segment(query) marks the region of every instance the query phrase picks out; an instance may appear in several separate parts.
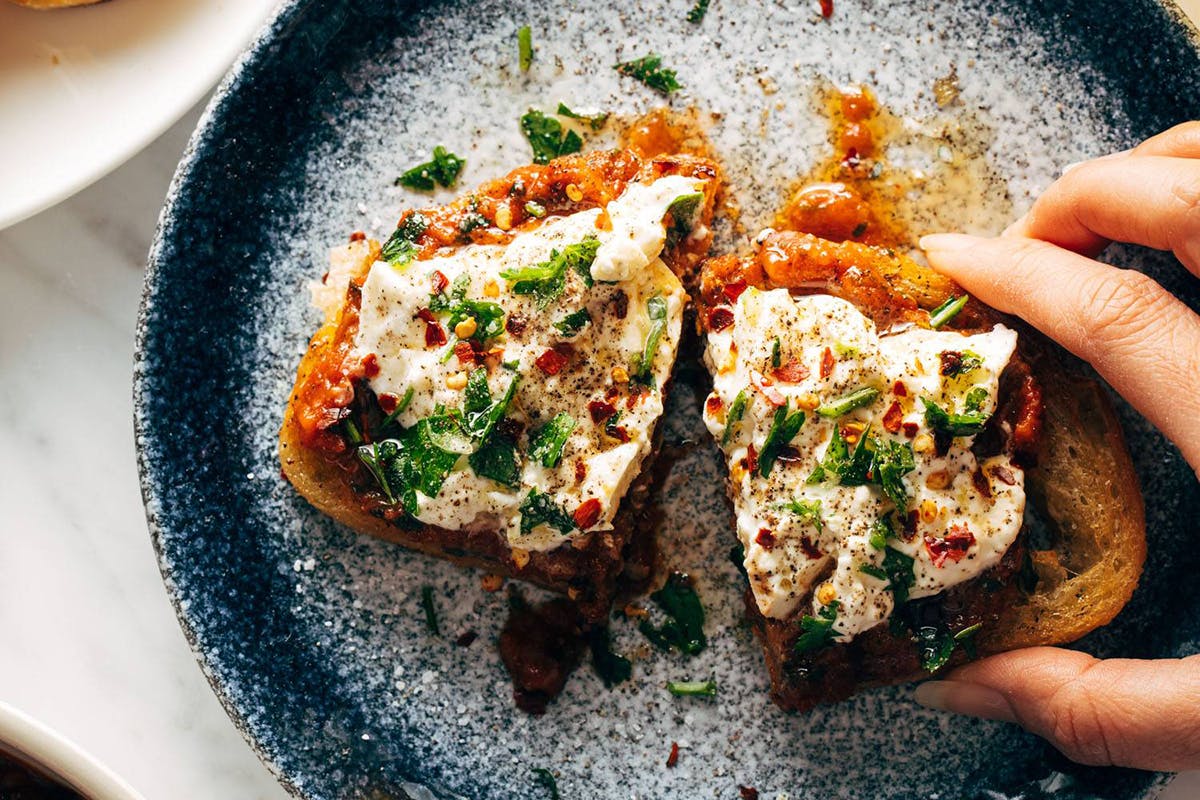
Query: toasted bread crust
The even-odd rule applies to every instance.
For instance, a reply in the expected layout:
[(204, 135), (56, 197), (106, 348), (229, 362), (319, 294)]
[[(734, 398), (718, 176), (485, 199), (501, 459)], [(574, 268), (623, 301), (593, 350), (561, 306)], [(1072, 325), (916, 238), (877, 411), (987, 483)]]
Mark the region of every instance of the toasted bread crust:
[[(1144, 511), (1138, 481), (1113, 408), (1104, 390), (1092, 379), (1065, 369), (1054, 345), (1036, 332), (972, 300), (955, 321), (955, 328), (984, 331), (1001, 321), (1020, 330), (1018, 357), (1006, 373), (1005, 403), (996, 416), (1005, 415), (1010, 449), (1027, 465), (1026, 482), (1031, 501), (1049, 522), (1050, 543), (1035, 542), (1023, 531), (997, 568), (932, 598), (910, 602), (916, 613), (959, 629), (983, 622), (975, 642), (980, 655), (1027, 646), (1069, 642), (1109, 622), (1127, 602), (1137, 583), (1145, 556)], [(831, 294), (849, 300), (881, 326), (902, 322), (928, 325), (928, 311), (955, 294), (957, 286), (903, 254), (853, 242), (832, 242), (785, 230), (768, 236), (754, 257), (723, 256), (706, 261), (701, 267), (699, 320), (702, 330), (708, 309), (728, 302), (724, 287), (737, 284)], [(795, 652), (800, 620), (765, 619), (747, 589), (746, 612), (762, 644), (775, 702), (785, 710), (800, 711), (846, 698), (862, 689), (929, 677), (921, 668), (917, 645), (909, 636), (892, 634), (885, 623), (846, 643), (801, 656)], [(1026, 553), (1039, 581), (1031, 593), (1017, 588)], [(960, 649), (949, 662), (953, 665), (966, 660)]]
[[(620, 576), (636, 582), (649, 576), (654, 555), (649, 499), (660, 433), (654, 432), (655, 447), (628, 491), (609, 530), (585, 533), (569, 544), (547, 552), (512, 550), (501, 531), (484, 527), (457, 531), (405, 521), (371, 500), (361, 465), (347, 452), (341, 437), (331, 430), (360, 392), (362, 374), (351, 353), (357, 329), (358, 287), (381, 251), (378, 243), (360, 238), (337, 255), (343, 262), (336, 271), (349, 285), (344, 303), (326, 308), (326, 321), (314, 335), (300, 365), (279, 434), (280, 458), (284, 475), (315, 508), (355, 530), (458, 564), (526, 581), (571, 597), (587, 621), (602, 621), (612, 603)], [(710, 181), (700, 219), (704, 230), (663, 253), (663, 259), (687, 285), (694, 281), (695, 269), (711, 243), (709, 226), (719, 173), (712, 161), (688, 156), (665, 156), (646, 161), (627, 151), (601, 151), (554, 160), (548, 165), (521, 168), (443, 207), (420, 210), (428, 225), (416, 242), (419, 260), (442, 254), (468, 243), (507, 243), (515, 232), (541, 224), (524, 211), (526, 202), (540, 202), (549, 214), (571, 213), (603, 205), (620, 194), (633, 178), (655, 179), (664, 175), (685, 174)], [(491, 221), (500, 207), (510, 208), (512, 228), (476, 227), (464, 238), (460, 224), (465, 214), (482, 214)], [(514, 199), (514, 186), (521, 186), (519, 204)]]

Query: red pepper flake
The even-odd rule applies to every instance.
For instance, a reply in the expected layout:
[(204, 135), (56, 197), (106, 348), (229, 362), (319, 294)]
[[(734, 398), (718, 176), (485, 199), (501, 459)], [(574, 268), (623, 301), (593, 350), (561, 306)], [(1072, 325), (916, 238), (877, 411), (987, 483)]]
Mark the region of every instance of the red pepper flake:
[(583, 482), (586, 478), (587, 474), (587, 465), (583, 459), (580, 459), (575, 462), (574, 470), (576, 483), (578, 484)]
[[(738, 789), (742, 800), (758, 800), (759, 796), (759, 792), (756, 788), (742, 785), (738, 785)], [(831, 0), (823, 0), (823, 2), (831, 2)]]
[(932, 559), (935, 567), (942, 567), (947, 560), (955, 562), (961, 561), (967, 554), (971, 546), (975, 544), (975, 538), (973, 534), (966, 526), (957, 524), (951, 526), (944, 537), (939, 538), (928, 534), (924, 538), (924, 544)]
[(730, 304), (735, 304), (743, 292), (748, 288), (747, 283), (743, 280), (739, 280), (726, 284), (722, 287), (722, 294)]
[(602, 424), (616, 414), (616, 408), (611, 404), (604, 401), (592, 401), (588, 403), (588, 410), (592, 420), (596, 424)]
[(435, 314), (428, 308), (418, 309), (417, 316), (426, 323), (425, 340), (427, 347), (438, 347), (446, 344), (448, 340), (445, 330), (442, 327)]
[(810, 370), (797, 359), (793, 358), (781, 366), (772, 370), (771, 374), (774, 379), (782, 382), (795, 383), (802, 381), (809, 376)]
[(835, 359), (831, 348), (826, 347), (822, 355), (820, 365), (820, 378), (823, 380), (828, 379), (832, 374), (835, 364)]
[(636, 408), (637, 404), (650, 394), (649, 389), (643, 386), (638, 386), (626, 399), (626, 409), (631, 411)]
[(814, 560), (822, 558), (823, 554), (817, 546), (807, 536), (803, 536), (800, 541), (801, 549), (807, 558)]
[(940, 363), (939, 372), (941, 376), (952, 376), (957, 374), (962, 370), (963, 364), (963, 353), (956, 351), (944, 351), (938, 354)]
[(896, 380), (893, 386), (893, 393), (898, 397), (904, 397), (908, 396), (908, 391), (905, 383), (901, 380)]
[(887, 432), (895, 434), (901, 430), (903, 414), (900, 405), (897, 401), (893, 401), (885, 413), (882, 419), (882, 425)]
[(478, 638), (478, 634), (473, 630), (467, 630), (458, 636), (454, 643), (459, 647), (468, 647)]
[(710, 394), (706, 400), (705, 405), (706, 411), (711, 415), (715, 415), (722, 410), (724, 406), (723, 402), (719, 396), (715, 394)]
[(389, 415), (394, 412), (399, 403), (399, 399), (396, 395), (389, 393), (380, 393), (377, 397), (378, 402), (381, 409), (384, 413)]
[(574, 512), (573, 517), (576, 526), (581, 530), (586, 530), (592, 527), (598, 522), (601, 512), (601, 504), (599, 500), (595, 498), (590, 498), (580, 505)]
[(910, 541), (915, 537), (919, 520), (919, 513), (915, 508), (903, 517), (902, 524), (902, 536), (905, 541)]
[(535, 365), (547, 375), (551, 376), (556, 375), (567, 365), (568, 358), (555, 349), (548, 349), (535, 360)]
[(713, 332), (719, 332), (731, 326), (735, 320), (735, 316), (732, 310), (725, 306), (718, 306), (709, 310), (707, 316), (707, 321), (708, 329)]
[(506, 319), (505, 324), (505, 329), (510, 335), (517, 336), (524, 332), (527, 326), (527, 321), (523, 316), (514, 314), (509, 314)]
[(775, 547), (777, 540), (773, 533), (768, 528), (761, 528), (758, 532), (755, 538), (755, 542), (765, 550), (770, 551)]
[(750, 375), (755, 386), (772, 405), (777, 407), (785, 405), (787, 400), (778, 390), (774, 388), (772, 381), (756, 371), (752, 371)]
[(753, 474), (758, 472), (758, 454), (756, 449), (752, 443), (748, 445), (746, 460), (746, 467), (749, 472)]
[(458, 341), (454, 346), (454, 352), (461, 365), (465, 367), (474, 365), (477, 360), (477, 354), (471, 341)]
[(861, 162), (859, 158), (857, 149), (854, 147), (849, 147), (841, 163), (848, 168), (853, 169), (859, 166)]
[(431, 276), (433, 292), (435, 294), (439, 294), (443, 292), (449, 284), (448, 278), (440, 270), (435, 270)]
[(618, 389), (614, 386), (611, 386), (606, 389), (605, 396), (605, 400), (611, 403), (616, 400), (620, 393)]
[(977, 468), (972, 474), (972, 482), (977, 492), (984, 498), (992, 498), (991, 484), (982, 469)]
[(362, 364), (364, 375), (368, 378), (372, 378), (379, 374), (380, 368), (376, 353), (370, 353), (363, 358)]
[(677, 764), (679, 757), (679, 747), (677, 742), (672, 741), (669, 754), (665, 763), (668, 768), (673, 768)]
[(910, 439), (915, 438), (919, 430), (919, 423), (907, 422), (902, 424), (903, 431), (905, 436)]
[(1016, 485), (1016, 476), (1006, 467), (1000, 465), (996, 465), (991, 470), (991, 474), (998, 480), (1010, 486)]
[(605, 430), (608, 435), (614, 439), (623, 443), (629, 442), (631, 437), (624, 426), (606, 426)]
[(366, 236), (365, 232), (358, 230), (351, 233), (349, 239), (351, 243), (365, 240)]

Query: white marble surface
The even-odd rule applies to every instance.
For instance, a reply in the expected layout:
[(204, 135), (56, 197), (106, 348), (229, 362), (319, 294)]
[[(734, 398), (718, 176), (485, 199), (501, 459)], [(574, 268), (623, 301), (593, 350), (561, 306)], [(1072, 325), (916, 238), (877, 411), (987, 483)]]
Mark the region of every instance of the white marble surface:
[[(131, 379), (135, 322), (146, 254), (169, 179), (199, 112), (196, 108), (148, 149), (114, 173), (61, 205), (0, 233), (0, 505), (6, 512), (0, 525), (0, 628), (6, 635), (0, 666), (0, 696), (69, 736), (122, 775), (150, 800), (258, 798), (269, 800), (287, 797), (221, 710), (188, 649), (162, 585), (147, 532), (137, 484), (132, 432)], [(1160, 797), (1164, 800), (1200, 798), (1200, 772), (1179, 777)]]

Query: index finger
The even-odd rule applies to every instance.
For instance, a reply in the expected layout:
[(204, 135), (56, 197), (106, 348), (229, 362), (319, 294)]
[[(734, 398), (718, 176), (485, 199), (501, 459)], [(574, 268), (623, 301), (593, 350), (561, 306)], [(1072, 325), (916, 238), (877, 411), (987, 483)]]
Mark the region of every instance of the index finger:
[(1200, 346), (1200, 317), (1143, 273), (1111, 267), (1041, 241), (1016, 237), (985, 239), (959, 234), (941, 234), (921, 238), (931, 265), (995, 308), (1020, 317), (1093, 366), (1124, 397), (1174, 442), (1194, 469), (1200, 469)]

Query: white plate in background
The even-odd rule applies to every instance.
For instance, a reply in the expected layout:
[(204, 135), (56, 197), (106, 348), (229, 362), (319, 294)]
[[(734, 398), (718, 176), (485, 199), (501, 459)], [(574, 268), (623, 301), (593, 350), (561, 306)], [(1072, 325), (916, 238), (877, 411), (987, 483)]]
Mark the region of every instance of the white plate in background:
[(116, 0), (85, 7), (38, 12), (0, 0), (0, 230), (56, 203), (95, 181), (149, 144), (198, 101), (218, 81), (276, 4), (276, 0)]

